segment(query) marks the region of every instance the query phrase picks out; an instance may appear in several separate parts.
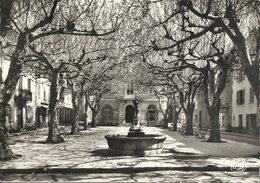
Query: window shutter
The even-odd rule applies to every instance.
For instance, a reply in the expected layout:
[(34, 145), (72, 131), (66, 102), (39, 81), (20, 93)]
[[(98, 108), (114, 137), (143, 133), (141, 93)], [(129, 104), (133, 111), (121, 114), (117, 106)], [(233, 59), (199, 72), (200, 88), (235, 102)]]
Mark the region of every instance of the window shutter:
[(245, 90), (246, 89), (242, 90), (241, 95), (242, 95), (242, 99), (241, 104), (244, 104), (245, 100)]
[(239, 98), (239, 96), (240, 92), (238, 90), (237, 93), (236, 100), (238, 105), (240, 104), (239, 101), (240, 96)]

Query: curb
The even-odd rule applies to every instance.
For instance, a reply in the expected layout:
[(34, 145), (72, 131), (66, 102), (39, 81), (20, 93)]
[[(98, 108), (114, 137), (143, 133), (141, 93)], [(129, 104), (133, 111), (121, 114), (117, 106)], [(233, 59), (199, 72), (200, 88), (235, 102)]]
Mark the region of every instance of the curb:
[(225, 132), (220, 132), (220, 133), (228, 135), (241, 137), (253, 139), (259, 140), (259, 138), (255, 136), (251, 135), (253, 136), (249, 135), (239, 134), (235, 133)]
[(168, 170), (177, 171), (215, 171), (236, 172), (242, 172), (240, 171), (249, 172), (259, 172), (259, 167), (250, 167), (246, 168), (240, 167), (242, 168), (236, 167), (219, 167), (212, 165), (206, 165), (208, 166), (198, 167), (189, 167), (191, 166), (183, 167), (138, 167), (112, 168), (72, 168), (74, 169), (68, 168), (54, 168), (50, 169), (46, 168), (26, 169), (0, 169), (0, 175), (3, 174), (36, 174), (57, 173), (61, 173), (65, 174), (76, 173), (136, 173), (140, 172), (159, 171), (170, 171)]
[(10, 133), (9, 132), (9, 137), (11, 137), (25, 135), (35, 134), (35, 133), (47, 131), (47, 129), (43, 128), (39, 129), (30, 131), (25, 130), (20, 132)]

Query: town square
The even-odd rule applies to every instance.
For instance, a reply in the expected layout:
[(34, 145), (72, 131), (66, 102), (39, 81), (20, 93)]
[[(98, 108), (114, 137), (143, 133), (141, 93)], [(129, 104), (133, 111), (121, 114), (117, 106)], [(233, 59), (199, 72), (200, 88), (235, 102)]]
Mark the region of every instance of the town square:
[(0, 124), (0, 182), (126, 182), (259, 182), (259, 113), (259, 72), (260, 42), (260, 3), (256, 0), (175, 0), (39, 0), (1, 0), (1, 7)]

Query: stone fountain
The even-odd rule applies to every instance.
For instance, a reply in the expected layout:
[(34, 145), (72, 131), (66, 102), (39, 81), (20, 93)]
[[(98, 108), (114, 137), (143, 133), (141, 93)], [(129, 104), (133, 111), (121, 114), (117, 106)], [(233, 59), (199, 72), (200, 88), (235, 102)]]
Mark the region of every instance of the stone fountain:
[(149, 156), (162, 153), (163, 151), (163, 143), (166, 138), (165, 136), (153, 134), (146, 134), (144, 133), (142, 127), (141, 129), (140, 121), (138, 115), (139, 111), (138, 109), (139, 101), (138, 96), (136, 93), (134, 100), (133, 98), (134, 112), (133, 121), (128, 133), (128, 135), (104, 135), (107, 140), (110, 154), (117, 155), (130, 155), (145, 156)]

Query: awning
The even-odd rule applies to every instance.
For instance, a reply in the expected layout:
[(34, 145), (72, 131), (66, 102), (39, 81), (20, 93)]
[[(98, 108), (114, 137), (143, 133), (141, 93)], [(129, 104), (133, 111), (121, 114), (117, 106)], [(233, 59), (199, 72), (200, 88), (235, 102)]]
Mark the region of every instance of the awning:
[(50, 107), (49, 106), (49, 104), (47, 103), (43, 103), (42, 101), (41, 106), (41, 107), (46, 108)]

